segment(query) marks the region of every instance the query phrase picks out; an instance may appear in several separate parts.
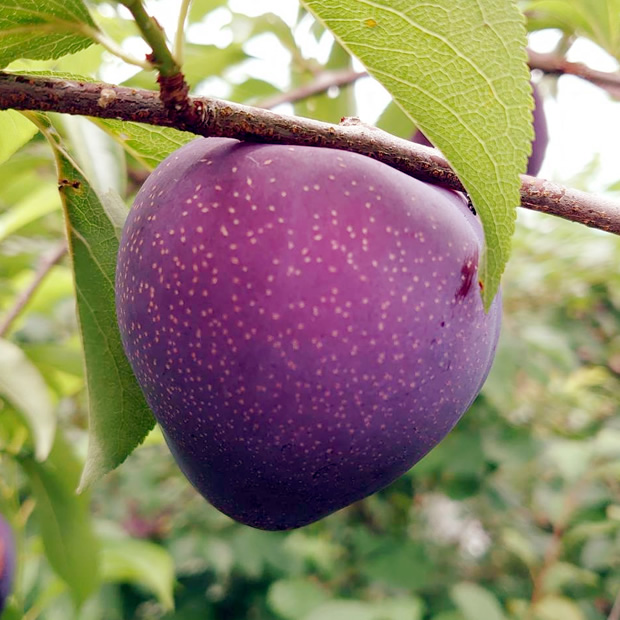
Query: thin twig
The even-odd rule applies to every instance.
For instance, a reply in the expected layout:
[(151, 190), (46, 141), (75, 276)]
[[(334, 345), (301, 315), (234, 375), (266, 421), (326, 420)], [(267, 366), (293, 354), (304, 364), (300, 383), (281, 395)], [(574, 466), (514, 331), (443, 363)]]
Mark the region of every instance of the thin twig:
[(173, 56), (179, 66), (182, 66), (183, 62), (183, 54), (185, 37), (184, 28), (191, 2), (191, 0), (182, 0), (177, 23), (177, 29), (175, 34), (175, 38), (173, 50)]
[(286, 103), (293, 103), (324, 92), (333, 87), (347, 86), (363, 77), (367, 77), (368, 73), (364, 71), (360, 72), (348, 69), (337, 71), (327, 71), (319, 73), (313, 81), (292, 90), (269, 97), (256, 104), (257, 107), (268, 109), (272, 109), (278, 105)]
[[(189, 98), (194, 115), (170, 115), (156, 92), (119, 86), (46, 77), (19, 75), (0, 72), (0, 109), (38, 110), (132, 121), (189, 131), (198, 135), (227, 137), (256, 142), (327, 147), (355, 152), (371, 157), (424, 181), (463, 192), (463, 187), (457, 176), (437, 150), (398, 138), (381, 130), (356, 123), (336, 125), (305, 118), (281, 115), (271, 111), (212, 98)], [(620, 204), (608, 198), (571, 189), (543, 179), (522, 175), (521, 206), (554, 215), (595, 228), (620, 235)]]
[(26, 306), (50, 271), (57, 264), (67, 251), (67, 246), (64, 240), (47, 256), (41, 258), (40, 263), (33, 279), (27, 288), (22, 291), (16, 299), (13, 305), (0, 323), (0, 337), (3, 337), (9, 330), (15, 320)]
[(90, 27), (85, 24), (81, 24), (81, 31), (103, 47), (107, 51), (125, 62), (139, 67), (148, 72), (154, 68), (147, 60), (143, 60), (136, 58), (131, 55), (126, 53), (117, 43), (99, 30)]
[[(602, 88), (615, 97), (620, 97), (620, 72), (604, 72), (595, 70), (582, 63), (568, 62), (564, 57), (557, 54), (543, 54), (528, 50), (530, 68), (539, 70), (545, 73), (559, 75), (563, 74), (576, 76), (588, 81)], [(284, 103), (293, 103), (324, 92), (330, 88), (346, 86), (355, 82), (361, 78), (368, 77), (368, 73), (364, 71), (359, 72), (349, 69), (338, 71), (327, 71), (319, 73), (313, 81), (291, 90), (268, 98), (256, 104), (259, 107), (270, 109)]]
[(547, 74), (566, 75), (572, 75), (584, 79), (604, 89), (611, 95), (615, 97), (620, 97), (620, 72), (604, 72), (595, 70), (582, 63), (572, 62), (567, 61), (564, 57), (556, 54), (543, 54), (528, 50), (530, 68), (540, 70)]

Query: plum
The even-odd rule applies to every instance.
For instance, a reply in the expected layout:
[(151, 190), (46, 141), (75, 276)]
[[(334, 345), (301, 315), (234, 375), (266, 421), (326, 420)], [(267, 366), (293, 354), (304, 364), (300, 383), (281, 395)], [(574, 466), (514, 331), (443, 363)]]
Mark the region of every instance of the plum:
[(499, 296), (485, 314), (476, 270), (483, 245), (482, 228), (460, 194), (426, 184), (365, 156), (323, 148), (247, 143), (225, 138), (200, 138), (179, 149), (158, 166), (142, 187), (129, 214), (121, 239), (116, 278), (117, 313), (124, 349), (178, 465), (193, 484), (216, 508), (238, 521), (257, 528), (275, 530), (301, 527), (376, 492), (408, 470), (447, 434), (476, 397), (492, 364), (502, 312)]
[(542, 165), (548, 143), (548, 129), (542, 99), (537, 87), (533, 84), (533, 96), (535, 104), (533, 116), (534, 139), (532, 143), (532, 152), (528, 161), (527, 174), (533, 176), (537, 175)]
[[(534, 103), (533, 118), (534, 138), (532, 142), (532, 151), (529, 158), (526, 173), (532, 176), (536, 176), (540, 170), (545, 154), (548, 143), (548, 132), (546, 119), (542, 99), (536, 85), (532, 83)], [(423, 133), (418, 129), (413, 136), (411, 141), (427, 146), (433, 146)]]
[(7, 598), (11, 594), (14, 576), (16, 555), (15, 546), (12, 530), (7, 521), (0, 515), (0, 615), (4, 609)]

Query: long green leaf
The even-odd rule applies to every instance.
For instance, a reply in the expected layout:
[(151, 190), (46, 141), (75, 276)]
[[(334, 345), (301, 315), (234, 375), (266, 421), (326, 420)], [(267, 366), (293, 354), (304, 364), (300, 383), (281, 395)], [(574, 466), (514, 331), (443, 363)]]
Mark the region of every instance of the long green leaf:
[(11, 110), (0, 111), (0, 135), (3, 137), (0, 141), (0, 164), (5, 161), (27, 142), (37, 133), (37, 129), (30, 121), (17, 111)]
[(326, 601), (329, 597), (329, 593), (315, 583), (309, 580), (297, 578), (298, 579), (282, 579), (272, 583), (267, 593), (267, 601), (270, 608), (283, 618), (290, 620), (298, 620)]
[(483, 298), (487, 308), (495, 296), (509, 253), (519, 197), (520, 173), (524, 172), (532, 138), (530, 85), (525, 53), (526, 39), (524, 19), (513, 2), (502, 0), (438, 0), (422, 3), (405, 0), (303, 0), (304, 5), (331, 30), (341, 44), (360, 59), (369, 71), (390, 93), (397, 103), (443, 153), (458, 174), (483, 221), (487, 249), (480, 262), (479, 275), (484, 285)]
[(52, 184), (40, 184), (22, 200), (0, 215), (0, 241), (16, 232), (25, 226), (48, 214), (60, 209), (60, 203), (57, 190)]
[(451, 591), (451, 596), (454, 602), (463, 615), (469, 620), (507, 620), (498, 601), (493, 593), (476, 584), (463, 582), (454, 586)]
[(125, 153), (121, 146), (97, 126), (85, 117), (64, 115), (62, 119), (62, 126), (66, 130), (77, 161), (98, 194), (102, 195), (111, 190), (124, 195), (127, 183), (127, 174), (125, 158)]
[(146, 403), (123, 351), (116, 320), (114, 284), (118, 240), (115, 222), (111, 222), (101, 200), (75, 163), (50, 132), (45, 131), (56, 156), (61, 197), (65, 211), (70, 249), (73, 262), (79, 322), (84, 349), (89, 400), (89, 441), (88, 456), (80, 484), (82, 489), (121, 463), (143, 440), (154, 425), (154, 419)]
[(374, 602), (366, 602), (350, 600), (333, 600), (320, 605), (312, 610), (309, 614), (303, 616), (303, 620), (421, 620), (423, 613), (423, 605), (419, 599), (411, 597), (403, 597)]
[(119, 582), (131, 582), (142, 586), (153, 592), (163, 607), (167, 609), (173, 609), (174, 564), (171, 556), (163, 547), (148, 541), (128, 539), (104, 539), (102, 549), (102, 572), (104, 581)]
[(0, 394), (4, 395), (23, 416), (31, 430), (34, 441), (36, 458), (41, 461), (46, 459), (52, 447), (56, 426), (56, 418), (55, 413), (46, 383), (37, 368), (28, 359), (21, 349), (10, 341), (0, 339)]
[(126, 151), (151, 170), (170, 154), (191, 140), (196, 139), (196, 135), (170, 128), (165, 128), (132, 122), (120, 121), (109, 119), (92, 119), (98, 126), (107, 132), (124, 147)]
[(575, 33), (588, 38), (608, 52), (617, 59), (620, 59), (620, 0), (534, 0), (525, 6), (529, 17), (528, 26), (533, 29), (558, 28), (568, 33)]
[(75, 488), (79, 478), (80, 466), (69, 446), (61, 435), (57, 434), (53, 449), (47, 461), (41, 463), (29, 458), (22, 459), (22, 465), (29, 478), (36, 502), (35, 511), (43, 541), (47, 558), (57, 574), (65, 581), (71, 590), (74, 600), (79, 604), (83, 603), (99, 584), (99, 544), (93, 532), (90, 519), (88, 493), (81, 496), (75, 495)]
[(48, 59), (57, 58), (67, 54), (74, 53), (91, 45), (93, 41), (85, 31), (96, 27), (84, 3), (80, 0), (0, 0), (0, 67), (4, 67), (11, 62), (20, 58), (39, 59)]

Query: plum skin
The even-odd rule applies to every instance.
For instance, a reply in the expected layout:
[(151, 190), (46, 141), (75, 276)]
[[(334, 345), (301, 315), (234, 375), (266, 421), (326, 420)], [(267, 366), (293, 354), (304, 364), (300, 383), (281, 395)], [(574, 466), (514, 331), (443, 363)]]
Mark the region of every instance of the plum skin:
[[(532, 142), (532, 151), (528, 159), (526, 174), (531, 176), (535, 176), (540, 172), (545, 155), (548, 143), (548, 132), (547, 123), (542, 99), (536, 85), (532, 84), (532, 92), (534, 101), (533, 120), (534, 138)], [(416, 130), (411, 140), (419, 144), (432, 147), (432, 144), (420, 130)]]
[(407, 471), (447, 434), (476, 397), (491, 366), (498, 337), (501, 311), (499, 295), (485, 315), (479, 293), (477, 268), (483, 242), (481, 226), (459, 194), (423, 183), (372, 159), (352, 153), (321, 148), (244, 143), (224, 138), (200, 138), (182, 147), (159, 165), (142, 187), (129, 214), (121, 239), (116, 278), (117, 315), (125, 353), (179, 466), (198, 491), (218, 509), (238, 521), (259, 529), (278, 530), (304, 526), (379, 490)]
[(537, 87), (533, 84), (533, 95), (535, 106), (533, 112), (533, 117), (534, 139), (532, 142), (532, 152), (528, 160), (528, 164), (526, 173), (532, 176), (536, 176), (539, 172), (543, 162), (548, 143), (548, 131), (545, 113), (541, 96)]
[(14, 538), (11, 527), (5, 519), (0, 514), (0, 615), (4, 609), (7, 599), (11, 593), (15, 570), (16, 554)]

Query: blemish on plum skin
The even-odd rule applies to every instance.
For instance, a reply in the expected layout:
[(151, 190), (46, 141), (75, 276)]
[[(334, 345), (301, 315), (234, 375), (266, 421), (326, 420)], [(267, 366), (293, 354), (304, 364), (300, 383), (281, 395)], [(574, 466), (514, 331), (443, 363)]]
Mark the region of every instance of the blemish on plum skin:
[(477, 251), (461, 265), (461, 284), (455, 295), (455, 299), (457, 302), (463, 300), (468, 294), (471, 289), (478, 264), (478, 253)]

